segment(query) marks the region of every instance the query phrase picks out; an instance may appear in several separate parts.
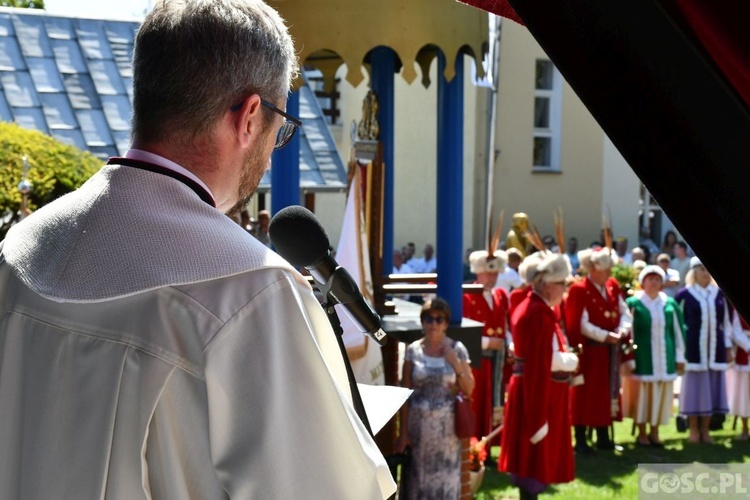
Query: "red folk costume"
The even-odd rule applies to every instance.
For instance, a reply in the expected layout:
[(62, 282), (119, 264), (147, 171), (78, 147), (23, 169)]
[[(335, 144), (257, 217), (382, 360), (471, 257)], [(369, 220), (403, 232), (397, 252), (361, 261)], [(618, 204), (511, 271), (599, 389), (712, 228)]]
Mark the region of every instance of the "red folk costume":
[(512, 290), (509, 295), (509, 317), (512, 318), (513, 313), (520, 303), (524, 301), (528, 296), (531, 290), (531, 286), (527, 284), (519, 288)]
[(611, 350), (618, 347), (603, 342), (609, 332), (613, 332), (629, 327), (629, 313), (623, 300), (617, 279), (609, 278), (604, 285), (606, 296), (599, 289), (587, 276), (581, 281), (570, 286), (565, 304), (567, 335), (571, 345), (583, 344), (583, 350), (580, 362), (580, 372), (583, 376), (583, 384), (571, 387), (571, 420), (573, 425), (599, 427), (609, 426), (614, 420), (622, 420), (621, 401), (619, 395), (619, 366), (613, 366), (611, 362)]
[(507, 330), (509, 301), (507, 292), (501, 288), (494, 288), (492, 292), (492, 308), (483, 294), (467, 293), (463, 295), (463, 316), (485, 324), (482, 331), (483, 339), (483, 347), (480, 370), (472, 368), (476, 383), (473, 396), (473, 406), (477, 419), (477, 433), (479, 437), (488, 435), (493, 428), (493, 407), (502, 406), (503, 387), (510, 375), (512, 369), (508, 363), (504, 365), (502, 377), (496, 373), (495, 367), (498, 362), (497, 351), (484, 349), (485, 339), (498, 338), (504, 339), (507, 346), (511, 340)]
[(522, 488), (535, 493), (547, 484), (569, 482), (574, 479), (575, 471), (568, 407), (569, 383), (572, 371), (576, 369), (577, 359), (574, 354), (566, 352), (567, 344), (559, 324), (557, 314), (539, 294), (532, 292), (516, 309), (511, 319), (511, 326), (515, 335), (515, 354), (514, 373), (509, 386), (498, 469), (512, 474), (511, 481)]

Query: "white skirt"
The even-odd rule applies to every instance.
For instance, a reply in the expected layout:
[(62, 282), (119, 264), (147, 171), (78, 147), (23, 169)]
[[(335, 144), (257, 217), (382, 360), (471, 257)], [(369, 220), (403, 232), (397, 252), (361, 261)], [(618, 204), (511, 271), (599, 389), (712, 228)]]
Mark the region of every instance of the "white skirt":
[(656, 426), (669, 424), (673, 409), (673, 381), (643, 381), (630, 377), (624, 377), (622, 394), (623, 404), (623, 415), (634, 420), (637, 425), (646, 423)]
[(726, 371), (726, 383), (728, 404), (730, 414), (741, 417), (750, 417), (750, 372), (736, 370), (735, 368), (731, 368)]

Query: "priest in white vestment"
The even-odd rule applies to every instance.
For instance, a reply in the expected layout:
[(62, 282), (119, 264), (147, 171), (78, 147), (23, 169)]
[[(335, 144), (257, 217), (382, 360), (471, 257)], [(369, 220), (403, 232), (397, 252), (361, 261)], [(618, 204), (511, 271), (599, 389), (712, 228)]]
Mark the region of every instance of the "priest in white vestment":
[(278, 13), (259, 1), (159, 2), (141, 25), (135, 45), (133, 147), (121, 158), (114, 158), (78, 190), (51, 203), (13, 227), (0, 247), (0, 498), (36, 499), (378, 499), (390, 497), (396, 488), (380, 451), (354, 411), (342, 357), (327, 318), (305, 280), (285, 261), (224, 215), (244, 206), (269, 164), (272, 150), (285, 146), (300, 122), (282, 112), (297, 64), (291, 39)]

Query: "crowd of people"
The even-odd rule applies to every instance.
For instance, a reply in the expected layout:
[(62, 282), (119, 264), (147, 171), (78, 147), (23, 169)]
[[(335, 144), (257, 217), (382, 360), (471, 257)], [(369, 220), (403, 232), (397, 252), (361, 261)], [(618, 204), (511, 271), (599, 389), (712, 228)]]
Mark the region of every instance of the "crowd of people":
[[(398, 450), (409, 443), (418, 448), (427, 429), (445, 431), (448, 436), (430, 438), (430, 445), (455, 456), (452, 394), (473, 387), (471, 395), (476, 418), (476, 437), (486, 436), (502, 424), (500, 439), (487, 445), (501, 445), (497, 469), (509, 473), (522, 498), (534, 498), (551, 484), (573, 481), (575, 474), (575, 455), (606, 453), (619, 449), (612, 422), (631, 419), (638, 432), (635, 446), (664, 448), (658, 429), (670, 422), (675, 404), (675, 382), (680, 378), (678, 416), (687, 421), (688, 443), (711, 443), (711, 421), (729, 413), (737, 416), (743, 424), (737, 439), (747, 440), (750, 411), (750, 329), (726, 298), (698, 257), (689, 254), (687, 245), (668, 232), (662, 247), (627, 249), (622, 238), (614, 240), (612, 247), (596, 243), (578, 252), (576, 239), (571, 237), (561, 249), (552, 238), (541, 238), (542, 246), (530, 250), (516, 233), (518, 245), (500, 244), (498, 248), (467, 252), (467, 268), (483, 293), (464, 293), (463, 316), (482, 322), (481, 361), (472, 363), (462, 343), (448, 340), (442, 327), (451, 316), (440, 297), (427, 302), (421, 311), (425, 337), (407, 347), (402, 382), (416, 391), (403, 412), (412, 416), (402, 422)], [(428, 491), (453, 492), (460, 465), (431, 449), (414, 453), (414, 475), (422, 475), (410, 483), (410, 498), (457, 498), (453, 494), (425, 495), (411, 491), (429, 483)], [(613, 275), (613, 266), (625, 264), (636, 270), (637, 287), (626, 289)], [(424, 403), (427, 395), (441, 400), (439, 423), (425, 421), (429, 415), (420, 413), (419, 431), (415, 429), (414, 412), (425, 405), (436, 412), (439, 405)], [(443, 335), (435, 339), (435, 328)]]

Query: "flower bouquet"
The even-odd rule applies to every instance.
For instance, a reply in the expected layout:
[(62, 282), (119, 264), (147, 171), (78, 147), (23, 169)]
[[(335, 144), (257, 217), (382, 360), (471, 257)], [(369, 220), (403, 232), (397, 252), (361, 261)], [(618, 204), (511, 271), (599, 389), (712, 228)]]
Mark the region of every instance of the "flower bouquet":
[(472, 437), (470, 440), (469, 452), (470, 470), (476, 472), (484, 467), (484, 462), (487, 457), (487, 452), (484, 440), (480, 440), (476, 437)]
[(487, 458), (486, 439), (480, 440), (473, 436), (470, 440), (469, 452), (470, 470), (470, 480), (472, 497), (475, 497), (482, 483), (485, 470), (484, 462)]
[(612, 275), (618, 282), (621, 290), (625, 297), (631, 296), (636, 291), (640, 289), (640, 285), (638, 281), (638, 270), (632, 266), (624, 263), (619, 263), (612, 267)]

